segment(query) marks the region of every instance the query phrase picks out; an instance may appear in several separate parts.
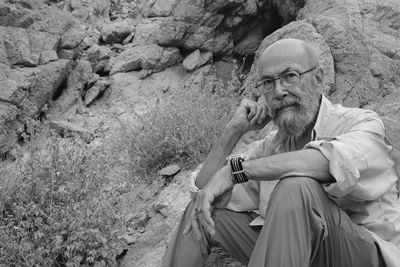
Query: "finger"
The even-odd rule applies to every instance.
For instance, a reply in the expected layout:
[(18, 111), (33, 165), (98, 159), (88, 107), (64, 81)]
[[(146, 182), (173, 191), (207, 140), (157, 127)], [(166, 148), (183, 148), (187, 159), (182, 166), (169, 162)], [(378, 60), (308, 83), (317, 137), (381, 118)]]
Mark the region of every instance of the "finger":
[[(189, 219), (186, 224), (183, 232), (184, 235), (188, 234), (191, 230), (192, 228), (192, 224), (191, 219), (190, 219)], [(191, 218), (193, 216), (189, 217)]]
[(267, 117), (268, 117), (268, 110), (267, 108), (263, 108), (262, 112), (259, 118), (258, 117), (258, 122), (256, 123), (260, 124), (263, 124), (265, 122)]
[(198, 218), (197, 217), (193, 217), (191, 218), (192, 222), (192, 229), (193, 229), (196, 240), (198, 240), (198, 241), (202, 239), (202, 236), (200, 228), (198, 221)]
[(212, 220), (210, 211), (208, 210), (206, 210), (202, 212), (202, 216), (200, 217), (200, 221), (207, 232), (214, 236), (215, 233), (215, 228), (214, 230), (215, 224), (213, 220)]
[(257, 113), (257, 106), (254, 102), (250, 104), (249, 103), (249, 107), (250, 111), (247, 117), (248, 120), (251, 121), (256, 113)]
[(264, 109), (262, 106), (258, 105), (257, 106), (257, 111), (254, 117), (251, 119), (250, 124), (252, 125), (256, 124), (259, 120)]
[(251, 92), (249, 95), (249, 99), (253, 101), (257, 101), (260, 96), (260, 93), (256, 92)]

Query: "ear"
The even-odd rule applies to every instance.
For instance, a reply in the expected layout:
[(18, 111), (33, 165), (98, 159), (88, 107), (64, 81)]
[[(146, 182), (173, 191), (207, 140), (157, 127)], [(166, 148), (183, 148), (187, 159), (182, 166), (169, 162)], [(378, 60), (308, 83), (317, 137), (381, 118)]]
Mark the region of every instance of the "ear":
[(318, 85), (322, 86), (324, 81), (324, 74), (323, 70), (320, 66), (318, 67), (317, 67), (315, 71), (315, 75), (314, 77), (317, 85)]

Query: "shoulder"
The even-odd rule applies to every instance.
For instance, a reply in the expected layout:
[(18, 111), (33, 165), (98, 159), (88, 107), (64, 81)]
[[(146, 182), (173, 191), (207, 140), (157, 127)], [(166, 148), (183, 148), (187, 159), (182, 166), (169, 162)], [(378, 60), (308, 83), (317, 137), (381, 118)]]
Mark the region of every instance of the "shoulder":
[(357, 108), (343, 107), (342, 105), (336, 104), (337, 105), (332, 105), (328, 116), (328, 120), (333, 126), (342, 125), (341, 127), (348, 128), (349, 131), (362, 130), (375, 132), (380, 134), (384, 134), (384, 125), (382, 120), (379, 115), (375, 112), (371, 110), (367, 109)]

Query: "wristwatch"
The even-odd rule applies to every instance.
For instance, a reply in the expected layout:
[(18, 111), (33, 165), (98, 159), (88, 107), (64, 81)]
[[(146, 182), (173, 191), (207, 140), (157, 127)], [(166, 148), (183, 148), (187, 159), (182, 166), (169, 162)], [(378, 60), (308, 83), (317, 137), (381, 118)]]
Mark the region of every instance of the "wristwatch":
[(245, 183), (249, 180), (243, 169), (242, 164), (242, 163), (244, 160), (244, 158), (240, 155), (232, 155), (227, 158), (227, 160), (229, 163), (234, 180), (235, 178), (236, 183)]

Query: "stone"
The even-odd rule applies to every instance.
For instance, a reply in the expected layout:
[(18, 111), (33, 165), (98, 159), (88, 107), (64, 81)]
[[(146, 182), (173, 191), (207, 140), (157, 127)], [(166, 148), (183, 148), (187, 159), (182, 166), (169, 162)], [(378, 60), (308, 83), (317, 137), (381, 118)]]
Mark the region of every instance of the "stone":
[(208, 52), (201, 52), (200, 50), (196, 50), (190, 54), (185, 58), (183, 62), (183, 66), (186, 70), (190, 72), (195, 70), (204, 65), (212, 61), (213, 56), (212, 52), (206, 51)]
[(148, 1), (144, 2), (144, 4), (141, 8), (141, 13), (146, 17), (166, 17), (171, 15), (172, 13), (175, 2), (174, 0), (150, 0), (152, 1)]
[(164, 176), (173, 176), (177, 174), (181, 169), (181, 167), (179, 165), (175, 164), (171, 165), (170, 165), (158, 171), (158, 174)]
[(110, 55), (110, 51), (107, 47), (103, 46), (99, 46), (98, 44), (95, 44), (87, 50), (87, 56), (88, 60), (92, 63), (95, 63), (102, 60), (109, 59)]
[(37, 75), (40, 70), (37, 68), (30, 68), (12, 69), (6, 65), (0, 65), (0, 100), (11, 103), (15, 105), (19, 106), (26, 97), (28, 96), (29, 92), (37, 77)]
[(17, 65), (32, 67), (59, 59), (56, 52), (59, 39), (56, 35), (49, 33), (12, 27), (0, 27), (0, 63), (12, 66)]
[(93, 86), (89, 88), (85, 94), (84, 100), (84, 104), (87, 106), (89, 105), (101, 94), (109, 87), (110, 83), (109, 81), (102, 80), (98, 80)]
[(143, 19), (135, 28), (135, 35), (132, 41), (133, 45), (156, 44), (164, 46), (170, 46), (180, 44), (187, 30), (188, 26), (186, 22), (174, 20), (174, 17), (157, 17), (159, 18)]
[(30, 94), (29, 99), (39, 108), (48, 103), (52, 99), (53, 99), (62, 84), (67, 78), (70, 72), (72, 66), (72, 62), (67, 60), (58, 60), (58, 61), (47, 63), (49, 64), (39, 66), (37, 75), (35, 79), (34, 83), (30, 89)]
[(0, 101), (0, 155), (3, 156), (6, 152), (10, 150), (15, 143), (17, 139), (11, 137), (10, 135), (12, 130), (12, 125), (16, 118), (18, 113), (18, 110), (16, 106), (12, 104)]
[(90, 62), (85, 60), (76, 60), (75, 64), (69, 74), (64, 81), (63, 88), (59, 89), (57, 96), (52, 98), (53, 101), (51, 107), (51, 111), (59, 113), (65, 112), (69, 109), (76, 104), (82, 103), (83, 92), (87, 83), (91, 81), (95, 75), (92, 70)]
[(72, 134), (76, 134), (80, 136), (84, 141), (88, 143), (94, 139), (94, 132), (88, 129), (77, 124), (66, 121), (58, 120), (50, 120), (49, 122), (50, 128), (54, 130), (59, 134), (63, 136), (68, 136)]
[(162, 47), (152, 44), (154, 45), (148, 45), (136, 46), (128, 49), (124, 51), (118, 56), (113, 60), (111, 69), (110, 74), (114, 74), (118, 72), (126, 72), (135, 70), (146, 69), (151, 69), (155, 71), (159, 71), (176, 64), (181, 60), (180, 52), (177, 48), (169, 47)]
[(102, 38), (106, 43), (111, 44), (116, 43), (120, 43), (132, 32), (134, 28), (130, 24), (129, 20), (117, 20), (119, 21), (114, 21), (110, 23), (103, 26), (101, 30), (101, 34)]
[(255, 53), (259, 46), (263, 38), (262, 27), (258, 25), (253, 28), (254, 29), (249, 29), (246, 35), (235, 43), (234, 48), (234, 53), (245, 56), (246, 55), (251, 55)]
[(66, 31), (62, 36), (59, 44), (58, 47), (62, 49), (73, 49), (78, 47), (86, 36), (86, 32), (81, 29), (72, 27)]
[(68, 1), (64, 1), (60, 8), (64, 11), (70, 12), (72, 15), (81, 21), (95, 23), (103, 21), (109, 20), (109, 14), (111, 10), (111, 1), (107, 0), (72, 0)]
[(131, 42), (132, 42), (133, 39), (135, 35), (135, 32), (131, 32), (122, 42), (123, 45), (125, 45)]
[[(335, 63), (336, 77), (334, 86), (329, 96), (335, 102), (354, 107), (362, 107), (370, 105), (388, 93), (383, 85), (393, 83), (395, 87), (399, 87), (399, 72), (395, 70), (399, 63), (398, 52), (400, 48), (398, 31), (400, 23), (396, 14), (400, 14), (400, 6), (398, 1), (390, 0), (381, 2), (363, 1), (356, 0), (333, 5), (332, 1), (309, 1), (298, 15), (298, 19), (304, 19), (310, 22), (325, 40), (331, 51)], [(379, 65), (381, 61), (385, 65)]]

